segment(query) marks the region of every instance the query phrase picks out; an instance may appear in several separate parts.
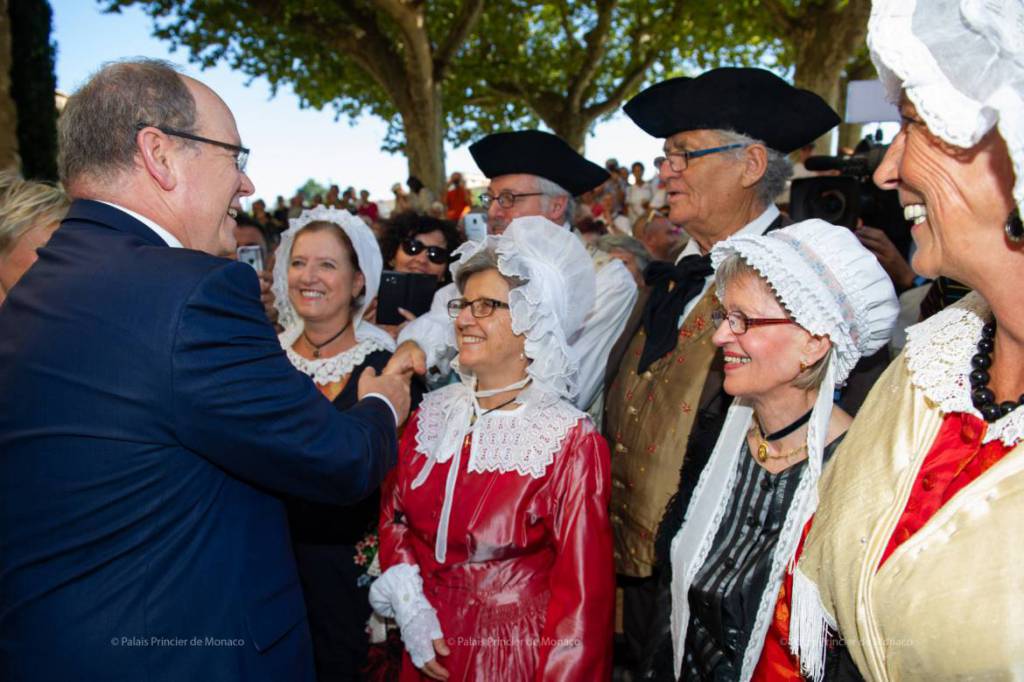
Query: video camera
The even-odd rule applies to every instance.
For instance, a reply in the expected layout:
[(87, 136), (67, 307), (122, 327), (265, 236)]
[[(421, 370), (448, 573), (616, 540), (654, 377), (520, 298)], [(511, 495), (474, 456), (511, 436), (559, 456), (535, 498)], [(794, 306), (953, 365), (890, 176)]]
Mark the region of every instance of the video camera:
[(895, 190), (882, 191), (873, 183), (872, 176), (880, 164), (888, 147), (868, 135), (858, 145), (853, 156), (811, 156), (804, 163), (809, 171), (839, 171), (838, 175), (818, 176), (793, 180), (791, 185), (789, 213), (794, 221), (816, 218), (855, 229), (860, 219), (866, 225), (883, 230), (901, 253), (906, 254), (910, 243), (909, 225), (905, 219)]

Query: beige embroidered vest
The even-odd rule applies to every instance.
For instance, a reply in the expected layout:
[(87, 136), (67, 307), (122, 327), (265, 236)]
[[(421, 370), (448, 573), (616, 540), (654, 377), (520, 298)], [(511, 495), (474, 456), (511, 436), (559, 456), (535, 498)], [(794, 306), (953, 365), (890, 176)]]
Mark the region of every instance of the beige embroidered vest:
[(610, 516), (615, 537), (616, 571), (629, 576), (644, 577), (651, 575), (654, 558), (653, 541), (667, 502), (678, 486), (680, 467), (708, 373), (717, 351), (711, 340), (714, 328), (709, 316), (718, 303), (712, 286), (701, 299), (683, 323), (675, 350), (653, 363), (648, 370), (638, 375), (637, 368), (646, 335), (641, 327), (633, 337), (606, 395), (605, 429), (612, 453), (612, 492)]
[(820, 482), (820, 502), (798, 568), (817, 585), (824, 609), (835, 619), (857, 667), (867, 680), (1000, 680), (1024, 678), (1024, 544), (1020, 538), (1024, 514), (1024, 445), (1020, 445), (949, 500), (921, 529), (895, 551), (879, 570), (879, 561), (905, 507), (918, 472), (941, 426), (943, 415), (911, 382), (904, 355), (895, 360), (873, 389)]

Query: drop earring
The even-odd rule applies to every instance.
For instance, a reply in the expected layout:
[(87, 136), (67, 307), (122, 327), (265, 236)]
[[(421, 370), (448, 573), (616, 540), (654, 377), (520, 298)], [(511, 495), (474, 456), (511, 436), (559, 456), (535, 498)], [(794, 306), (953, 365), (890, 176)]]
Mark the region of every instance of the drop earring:
[(1021, 243), (1024, 239), (1024, 226), (1020, 214), (1019, 209), (1015, 208), (1009, 215), (1004, 226), (1004, 230), (1007, 237), (1012, 243)]

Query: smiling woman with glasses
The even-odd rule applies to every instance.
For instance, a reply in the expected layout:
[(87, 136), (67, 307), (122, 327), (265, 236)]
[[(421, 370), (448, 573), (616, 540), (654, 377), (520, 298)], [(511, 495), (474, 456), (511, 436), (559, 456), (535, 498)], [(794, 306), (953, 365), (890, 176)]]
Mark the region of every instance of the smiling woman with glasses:
[(569, 231), (541, 217), (516, 218), (502, 235), (463, 245), (454, 269), (460, 296), (448, 305), (458, 346), (457, 368), (461, 381), (429, 393), (406, 426), (399, 448), (399, 463), (383, 492), (380, 556), (383, 573), (371, 590), (371, 602), (380, 615), (397, 619), (406, 651), (401, 679), (554, 680), (586, 682), (610, 679), (614, 599), (609, 502), (609, 450), (589, 418), (567, 402), (576, 391), (579, 361), (566, 342), (579, 330), (592, 303), (597, 280), (583, 244)]
[[(787, 598), (776, 608), (779, 594), (792, 594), (786, 569), (797, 552), (801, 533), (814, 510), (814, 489), (823, 466), (837, 448), (852, 418), (833, 403), (834, 393), (861, 356), (870, 354), (885, 344), (898, 308), (891, 281), (872, 254), (846, 229), (814, 219), (756, 237), (741, 233), (713, 247), (711, 256), (721, 308), (713, 313), (713, 343), (721, 349), (725, 392), (735, 397), (720, 432), (700, 427), (693, 432), (685, 455), (678, 491), (669, 504), (657, 534), (656, 551), (663, 570), (657, 620), (661, 637), (651, 642), (645, 679), (802, 679), (799, 667), (785, 646), (789, 626)], [(830, 654), (830, 670), (848, 670), (839, 645)]]

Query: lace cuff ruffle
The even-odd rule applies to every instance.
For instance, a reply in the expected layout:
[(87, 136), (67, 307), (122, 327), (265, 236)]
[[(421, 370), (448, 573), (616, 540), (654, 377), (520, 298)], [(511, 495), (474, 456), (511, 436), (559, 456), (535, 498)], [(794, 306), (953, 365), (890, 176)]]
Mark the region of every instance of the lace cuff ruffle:
[(421, 667), (435, 657), (432, 640), (444, 637), (436, 613), (424, 594), (419, 567), (411, 564), (397, 564), (386, 570), (371, 586), (369, 597), (371, 605), (378, 614), (386, 618), (394, 618), (399, 627), (402, 639), (416, 667)]

